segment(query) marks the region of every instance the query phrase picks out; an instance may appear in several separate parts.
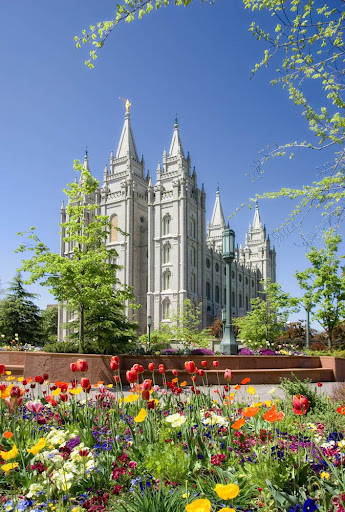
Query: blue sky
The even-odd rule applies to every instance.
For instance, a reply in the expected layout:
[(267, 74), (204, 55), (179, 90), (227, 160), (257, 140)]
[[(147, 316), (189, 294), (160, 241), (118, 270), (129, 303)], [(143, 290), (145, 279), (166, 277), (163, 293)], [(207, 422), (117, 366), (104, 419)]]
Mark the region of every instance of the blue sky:
[[(218, 181), (221, 189), (224, 212), (227, 216), (242, 202), (257, 193), (285, 186), (298, 187), (311, 181), (316, 175), (323, 155), (304, 152), (293, 160), (274, 160), (264, 178), (254, 181), (250, 176), (259, 151), (266, 146), (308, 137), (308, 132), (298, 110), (291, 105), (284, 91), (269, 84), (270, 73), (262, 72), (251, 80), (250, 69), (260, 58), (263, 49), (247, 31), (253, 15), (243, 9), (240, 0), (218, 0), (214, 6), (197, 2), (193, 8), (168, 8), (132, 24), (121, 26), (108, 40), (93, 71), (83, 65), (86, 53), (74, 47), (73, 36), (92, 23), (110, 17), (115, 3), (111, 0), (62, 0), (48, 2), (44, 0), (3, 0), (0, 4), (2, 27), (0, 32), (1, 62), (0, 103), (0, 161), (1, 183), (0, 277), (5, 286), (20, 264), (20, 256), (12, 253), (20, 241), (15, 233), (35, 225), (41, 238), (55, 251), (59, 246), (58, 232), (59, 210), (65, 184), (74, 179), (72, 167), (73, 159), (82, 157), (87, 144), (93, 170), (100, 179), (110, 151), (116, 148), (122, 125), (123, 105), (117, 97), (129, 97), (133, 103), (132, 120), (138, 151), (144, 154), (146, 165), (153, 173), (165, 147), (169, 147), (174, 117), (178, 115), (185, 150), (189, 150), (198, 174), (199, 184), (205, 182), (209, 219)], [(274, 239), (278, 255), (278, 280), (288, 292), (296, 294), (298, 290), (293, 273), (305, 266), (303, 242), (297, 234)], [(270, 233), (282, 222), (292, 205), (288, 200), (261, 204), (262, 217)], [(231, 221), (239, 243), (243, 241), (252, 213), (245, 208)], [(44, 288), (37, 286), (31, 288), (40, 294), (39, 305), (55, 302)], [(319, 221), (312, 214), (303, 229), (308, 233)]]

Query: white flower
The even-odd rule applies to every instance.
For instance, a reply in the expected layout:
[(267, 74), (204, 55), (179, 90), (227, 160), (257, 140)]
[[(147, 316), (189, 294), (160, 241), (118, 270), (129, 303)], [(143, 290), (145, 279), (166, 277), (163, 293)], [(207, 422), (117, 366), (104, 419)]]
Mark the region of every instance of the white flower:
[(29, 492), (25, 495), (29, 498), (32, 497), (38, 493), (38, 492), (42, 491), (42, 487), (41, 484), (34, 483), (29, 486)]
[(208, 425), (219, 425), (224, 426), (228, 425), (228, 421), (222, 416), (216, 414), (212, 412), (211, 411), (211, 415), (206, 418), (205, 418), (202, 420), (203, 424)]
[(180, 426), (186, 422), (186, 417), (181, 415), (178, 413), (174, 414), (173, 414), (166, 417), (166, 422), (170, 423), (172, 427), (174, 427), (175, 428)]

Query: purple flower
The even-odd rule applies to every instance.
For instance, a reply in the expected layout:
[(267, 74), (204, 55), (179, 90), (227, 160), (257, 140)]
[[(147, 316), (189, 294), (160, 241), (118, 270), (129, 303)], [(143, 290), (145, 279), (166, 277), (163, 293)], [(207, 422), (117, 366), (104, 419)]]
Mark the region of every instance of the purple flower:
[(239, 351), (239, 355), (253, 355), (254, 353), (253, 351), (248, 348), (243, 348)]
[(259, 352), (260, 355), (264, 355), (268, 356), (272, 355), (276, 355), (276, 352), (273, 350), (266, 348), (265, 349), (261, 349)]
[(191, 350), (191, 355), (203, 355), (205, 356), (210, 355), (214, 355), (214, 353), (211, 349), (203, 348), (198, 348)]
[(71, 450), (80, 444), (81, 440), (79, 436), (75, 436), (77, 437), (72, 438), (67, 442), (65, 446), (70, 450)]
[(318, 508), (314, 499), (309, 498), (304, 502), (303, 507), (303, 512), (313, 512), (317, 510)]

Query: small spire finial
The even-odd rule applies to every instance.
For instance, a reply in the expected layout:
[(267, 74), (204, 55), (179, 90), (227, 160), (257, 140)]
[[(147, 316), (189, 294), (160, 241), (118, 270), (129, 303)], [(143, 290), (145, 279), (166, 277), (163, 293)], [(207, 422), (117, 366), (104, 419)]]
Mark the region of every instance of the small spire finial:
[(174, 124), (176, 128), (177, 127), (179, 126), (178, 117), (176, 113), (175, 118)]
[(218, 183), (217, 181), (217, 191), (215, 192), (219, 193), (220, 191), (219, 181)]

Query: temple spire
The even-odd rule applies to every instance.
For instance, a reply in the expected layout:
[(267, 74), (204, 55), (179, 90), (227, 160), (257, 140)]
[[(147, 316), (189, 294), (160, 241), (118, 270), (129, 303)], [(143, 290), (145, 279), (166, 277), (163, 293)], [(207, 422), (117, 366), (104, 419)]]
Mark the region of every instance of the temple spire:
[(263, 227), (263, 225), (261, 219), (259, 207), (258, 202), (257, 200), (255, 203), (255, 210), (252, 225), (252, 229), (262, 229)]
[(88, 170), (88, 171), (90, 170), (89, 166), (88, 151), (87, 145), (85, 151), (84, 156), (84, 160), (83, 165), (84, 169)]
[(139, 161), (135, 143), (133, 134), (131, 126), (130, 113), (130, 104), (129, 100), (125, 100), (129, 103), (126, 103), (126, 109), (124, 118), (124, 122), (116, 154), (116, 158), (121, 158), (127, 156), (131, 157), (138, 161)]
[(171, 157), (180, 155), (184, 157), (184, 153), (180, 136), (178, 119), (176, 117), (174, 125), (172, 138), (170, 147), (169, 152), (169, 156)]
[(221, 202), (220, 195), (219, 185), (218, 185), (216, 193), (216, 197), (214, 205), (212, 217), (211, 221), (210, 226), (218, 226), (225, 227), (225, 220)]

